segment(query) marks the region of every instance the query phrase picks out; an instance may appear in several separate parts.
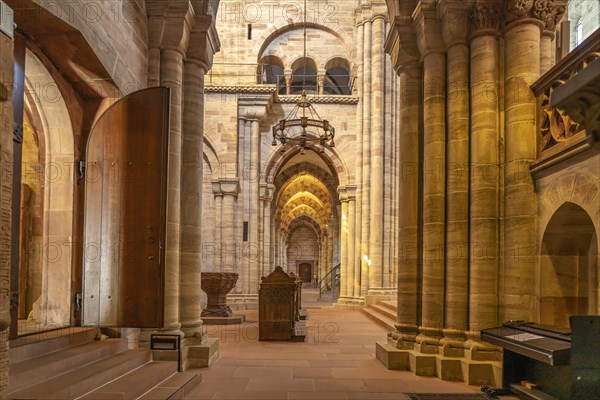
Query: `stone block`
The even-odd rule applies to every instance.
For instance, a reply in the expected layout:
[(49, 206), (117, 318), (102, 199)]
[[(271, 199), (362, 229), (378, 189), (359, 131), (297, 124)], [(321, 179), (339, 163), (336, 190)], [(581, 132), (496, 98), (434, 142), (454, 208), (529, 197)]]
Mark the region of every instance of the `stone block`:
[(442, 380), (455, 381), (462, 381), (465, 379), (463, 377), (462, 360), (460, 359), (440, 356), (436, 358), (436, 376)]
[(184, 371), (189, 368), (203, 368), (208, 367), (218, 360), (219, 356), (219, 339), (213, 338), (209, 338), (203, 343), (194, 344), (194, 341), (190, 340), (189, 344), (186, 339), (183, 344), (182, 355), (183, 362), (182, 365)]
[(377, 360), (383, 364), (387, 369), (394, 370), (410, 370), (409, 356), (409, 352), (405, 350), (398, 349), (387, 343), (378, 342), (376, 345), (376, 356)]
[(410, 371), (419, 376), (435, 376), (436, 364), (436, 355), (423, 354), (416, 351), (409, 351), (409, 355)]
[(494, 372), (494, 364), (501, 364), (498, 362), (480, 362), (462, 359), (463, 380), (466, 384), (471, 385), (483, 386), (486, 385), (493, 387), (501, 386), (501, 380), (497, 380), (502, 377)]

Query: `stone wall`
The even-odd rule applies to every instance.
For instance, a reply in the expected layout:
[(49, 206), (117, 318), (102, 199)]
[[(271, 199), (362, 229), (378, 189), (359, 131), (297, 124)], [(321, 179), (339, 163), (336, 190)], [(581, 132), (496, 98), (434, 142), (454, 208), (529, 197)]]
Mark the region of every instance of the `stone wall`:
[(315, 262), (319, 260), (319, 240), (314, 230), (305, 226), (301, 226), (288, 234), (287, 261), (287, 271), (298, 273), (298, 266), (300, 262), (306, 261), (313, 264), (313, 275), (317, 274), (317, 270)]

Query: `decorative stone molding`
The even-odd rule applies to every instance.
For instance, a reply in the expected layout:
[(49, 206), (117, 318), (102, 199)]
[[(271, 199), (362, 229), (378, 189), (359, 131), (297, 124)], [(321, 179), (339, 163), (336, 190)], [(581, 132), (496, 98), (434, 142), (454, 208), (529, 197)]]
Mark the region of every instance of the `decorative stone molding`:
[(216, 93), (237, 94), (235, 93), (244, 94), (270, 94), (275, 93), (277, 89), (276, 85), (265, 85), (267, 84), (259, 85), (244, 86), (236, 85), (215, 85), (207, 84), (205, 87), (205, 93)]
[(194, 62), (199, 63), (206, 73), (212, 66), (214, 54), (220, 51), (220, 41), (215, 26), (213, 17), (206, 15), (201, 15), (194, 18), (194, 26), (191, 33), (190, 41), (186, 56), (186, 62)]
[(217, 196), (232, 195), (236, 198), (240, 190), (239, 181), (236, 179), (221, 179), (219, 180), (211, 181), (212, 185), (213, 193)]
[(238, 97), (239, 118), (249, 120), (255, 120), (262, 121), (266, 116), (273, 102), (273, 94), (240, 94)]
[[(317, 104), (358, 104), (359, 100), (359, 96), (337, 95), (323, 95), (321, 96), (308, 96), (308, 100), (312, 103)], [(294, 104), (299, 102), (301, 97), (300, 95), (292, 95), (288, 96), (280, 95), (275, 95), (275, 102), (285, 104)]]

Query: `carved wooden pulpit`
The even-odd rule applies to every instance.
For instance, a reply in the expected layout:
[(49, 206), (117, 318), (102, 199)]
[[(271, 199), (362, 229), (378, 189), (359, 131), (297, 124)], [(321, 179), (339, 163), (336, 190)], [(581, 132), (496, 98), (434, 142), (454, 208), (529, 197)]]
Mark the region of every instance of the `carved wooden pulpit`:
[(303, 340), (305, 336), (299, 337), (295, 335), (295, 330), (297, 311), (297, 281), (284, 272), (281, 267), (277, 266), (271, 274), (262, 278), (259, 291), (259, 341), (272, 340), (280, 340), (284, 341)]

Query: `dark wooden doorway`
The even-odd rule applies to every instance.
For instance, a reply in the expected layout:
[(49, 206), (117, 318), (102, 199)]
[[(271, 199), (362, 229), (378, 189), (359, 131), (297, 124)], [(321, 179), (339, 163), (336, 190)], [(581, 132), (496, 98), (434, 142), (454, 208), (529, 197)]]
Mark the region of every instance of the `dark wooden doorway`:
[(298, 274), (304, 283), (308, 283), (312, 282), (312, 264), (304, 262), (305, 263), (300, 263), (298, 267)]
[(165, 251), (167, 173), (170, 93), (168, 88), (156, 87), (133, 93), (117, 102), (103, 114), (93, 128), (87, 145), (84, 243), (96, 245), (84, 259), (83, 326), (118, 326), (155, 328), (162, 327), (164, 319)]

